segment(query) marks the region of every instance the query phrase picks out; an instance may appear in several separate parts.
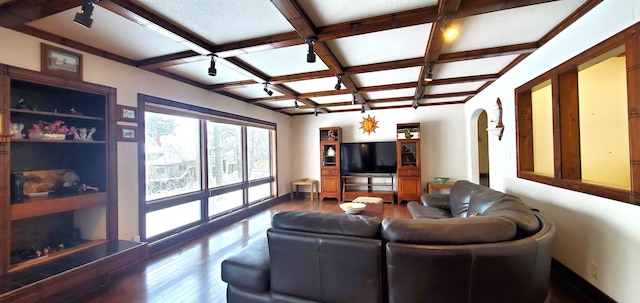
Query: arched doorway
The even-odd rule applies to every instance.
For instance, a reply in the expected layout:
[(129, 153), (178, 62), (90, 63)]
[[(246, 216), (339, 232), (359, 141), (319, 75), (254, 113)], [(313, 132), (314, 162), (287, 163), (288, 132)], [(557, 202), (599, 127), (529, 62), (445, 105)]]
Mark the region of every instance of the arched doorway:
[(479, 115), (477, 121), (477, 135), (478, 145), (477, 143), (478, 151), (477, 149), (478, 157), (478, 175), (479, 184), (489, 187), (489, 148), (488, 144), (489, 140), (487, 131), (486, 131), (488, 123), (487, 119), (488, 119), (486, 111), (483, 110)]

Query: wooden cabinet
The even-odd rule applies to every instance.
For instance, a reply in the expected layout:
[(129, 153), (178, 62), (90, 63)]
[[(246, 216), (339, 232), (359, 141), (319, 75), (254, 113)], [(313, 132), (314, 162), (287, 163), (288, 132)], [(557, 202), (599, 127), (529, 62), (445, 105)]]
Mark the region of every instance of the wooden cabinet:
[(320, 147), (320, 157), (321, 179), (320, 183), (321, 189), (319, 199), (330, 198), (341, 199), (340, 193), (341, 189), (340, 166), (340, 146), (342, 138), (341, 129), (340, 127), (327, 127), (319, 129)]
[[(110, 114), (115, 113), (116, 97), (115, 89), (98, 85), (55, 77), (13, 67), (0, 65), (0, 113), (4, 118), (2, 132), (3, 138), (7, 138), (0, 149), (0, 173), (5, 181), (0, 188), (2, 195), (0, 230), (2, 234), (0, 245), (1, 275), (55, 259), (86, 248), (117, 239), (117, 178), (115, 158), (115, 123), (109, 120)], [(15, 180), (22, 180), (22, 191), (16, 184)]]
[(422, 190), (421, 181), (421, 161), (420, 138), (420, 123), (407, 123), (405, 124), (397, 124), (397, 158), (398, 198), (398, 202), (407, 201), (419, 201)]

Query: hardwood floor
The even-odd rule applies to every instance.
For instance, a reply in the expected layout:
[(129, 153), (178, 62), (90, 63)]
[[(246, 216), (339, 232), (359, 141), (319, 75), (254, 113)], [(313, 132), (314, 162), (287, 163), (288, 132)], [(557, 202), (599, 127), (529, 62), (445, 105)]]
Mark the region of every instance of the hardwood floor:
[[(265, 236), (265, 231), (269, 227), (272, 214), (281, 210), (299, 210), (330, 211), (335, 208), (337, 201), (332, 199), (320, 202), (316, 199), (312, 202), (307, 199), (298, 199), (279, 204), (267, 210), (174, 249), (155, 255), (135, 266), (110, 283), (110, 286), (76, 301), (93, 303), (112, 302), (226, 302), (226, 283), (221, 280), (221, 262), (230, 255), (235, 253), (254, 240)], [(551, 302), (566, 303), (591, 302), (556, 275), (552, 274), (551, 282), (552, 298)], [(410, 218), (404, 204), (400, 205), (384, 204), (383, 217)]]

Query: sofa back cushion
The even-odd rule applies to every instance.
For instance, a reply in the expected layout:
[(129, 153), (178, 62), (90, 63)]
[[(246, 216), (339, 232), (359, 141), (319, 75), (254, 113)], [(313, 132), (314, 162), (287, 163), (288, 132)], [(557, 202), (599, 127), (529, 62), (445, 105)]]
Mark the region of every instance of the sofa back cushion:
[(319, 212), (299, 211), (284, 211), (273, 214), (272, 221), (272, 228), (327, 234), (350, 236), (368, 238), (380, 238), (380, 226), (381, 220), (375, 217), (359, 216), (343, 214)]
[(271, 290), (275, 295), (282, 295), (317, 302), (382, 302), (383, 284), (382, 263), (382, 241), (379, 237), (380, 219), (342, 214), (302, 212), (282, 212), (273, 216), (272, 228), (267, 231), (271, 268), (270, 272)]
[(514, 239), (516, 234), (516, 226), (512, 221), (498, 217), (486, 217), (479, 216), (464, 218), (460, 217), (440, 219), (430, 219), (426, 218), (418, 219), (395, 219), (385, 218), (382, 223), (382, 234), (383, 238), (390, 242), (421, 244), (463, 244), (488, 243), (506, 241)]
[(452, 215), (464, 217), (473, 216), (483, 216), (500, 217), (510, 220), (516, 224), (519, 232), (519, 236), (524, 236), (529, 235), (539, 230), (540, 225), (532, 210), (517, 197), (480, 185), (464, 180), (456, 182), (452, 188), (450, 199)]

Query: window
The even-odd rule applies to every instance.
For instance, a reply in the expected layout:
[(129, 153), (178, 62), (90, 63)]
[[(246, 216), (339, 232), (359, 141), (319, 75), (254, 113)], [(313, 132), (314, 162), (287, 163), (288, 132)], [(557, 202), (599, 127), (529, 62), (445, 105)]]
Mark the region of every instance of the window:
[(640, 53), (640, 45), (630, 33), (639, 30), (640, 26), (637, 24), (545, 73), (516, 89), (516, 99), (518, 170), (518, 177), (551, 185), (636, 204), (640, 203), (640, 183), (630, 181), (640, 179), (640, 127), (640, 57), (626, 55)]
[(273, 166), (275, 154), (275, 124), (196, 107), (140, 94), (138, 107), (144, 110), (144, 162), (141, 166), (145, 184), (141, 197), (141, 217), (140, 222), (141, 238), (146, 241), (155, 241), (205, 223), (218, 217), (247, 207), (251, 204), (269, 200), (275, 196), (276, 181)]

